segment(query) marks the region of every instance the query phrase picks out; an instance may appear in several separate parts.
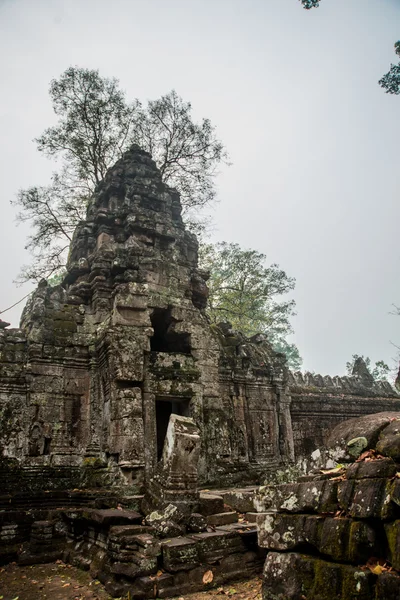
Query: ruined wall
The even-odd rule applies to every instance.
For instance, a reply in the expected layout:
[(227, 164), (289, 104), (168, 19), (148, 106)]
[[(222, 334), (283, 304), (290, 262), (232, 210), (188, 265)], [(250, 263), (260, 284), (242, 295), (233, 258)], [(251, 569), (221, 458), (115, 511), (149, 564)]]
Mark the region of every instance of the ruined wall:
[(28, 490), (121, 485), (140, 491), (150, 481), (160, 460), (170, 414), (193, 418), (200, 433), (199, 482), (218, 486), (256, 482), (283, 463), (306, 455), (323, 443), (325, 433), (338, 421), (361, 414), (400, 408), (400, 401), (389, 386), (377, 386), (364, 379), (325, 379), (288, 373), (283, 355), (277, 354), (261, 334), (249, 340), (226, 324), (211, 327), (204, 312), (207, 300), (206, 275), (197, 268), (197, 238), (186, 230), (182, 220), (179, 194), (162, 183), (160, 173), (149, 155), (134, 145), (109, 171), (89, 202), (86, 219), (77, 226), (71, 245), (66, 275), (61, 285), (53, 287), (42, 281), (23, 310), (20, 329), (9, 329), (0, 321), (0, 475), (4, 491), (12, 491), (16, 486)]
[(297, 460), (309, 459), (312, 452), (319, 448), (324, 447), (327, 437), (337, 424), (347, 419), (380, 412), (400, 410), (400, 397), (388, 382), (375, 382), (365, 369), (365, 364), (359, 364), (351, 377), (335, 377), (296, 373), (289, 375), (289, 387), (291, 399), (291, 413), (295, 456)]
[(255, 502), (259, 512), (257, 519), (259, 545), (268, 551), (264, 569), (263, 600), (297, 600), (304, 598), (311, 600), (343, 600), (356, 599), (395, 600), (399, 598), (400, 586), (400, 482), (397, 476), (400, 465), (400, 412), (386, 412), (344, 421), (333, 430), (327, 442), (326, 459), (339, 461), (339, 466), (333, 469), (323, 469), (301, 477), (294, 483), (260, 488)]
[(285, 393), (286, 370), (283, 361), (262, 338), (250, 341), (226, 328), (211, 328), (204, 313), (208, 291), (203, 275), (197, 268), (197, 240), (183, 226), (179, 195), (162, 183), (160, 174), (150, 156), (134, 146), (110, 170), (89, 203), (86, 220), (77, 227), (71, 245), (66, 276), (61, 286), (51, 287), (42, 281), (23, 311), (20, 330), (1, 329), (0, 392), (0, 447), (4, 469), (21, 470), (21, 477), (32, 481), (32, 473), (40, 476), (43, 486), (58, 486), (51, 472), (67, 474), (60, 486), (128, 485), (141, 490), (145, 480), (149, 481), (160, 458), (170, 413), (193, 417), (201, 435), (200, 480), (218, 484), (257, 479), (259, 473), (291, 456), (289, 401)]

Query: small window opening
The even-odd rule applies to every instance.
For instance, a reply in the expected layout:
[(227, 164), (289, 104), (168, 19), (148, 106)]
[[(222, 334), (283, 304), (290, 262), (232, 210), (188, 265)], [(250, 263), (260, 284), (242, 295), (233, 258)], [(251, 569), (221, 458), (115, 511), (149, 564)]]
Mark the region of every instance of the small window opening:
[(154, 334), (150, 340), (151, 346), (151, 350), (157, 352), (191, 354), (190, 333), (180, 333), (175, 331), (177, 320), (172, 317), (170, 309), (154, 309), (151, 319), (152, 326), (154, 330)]

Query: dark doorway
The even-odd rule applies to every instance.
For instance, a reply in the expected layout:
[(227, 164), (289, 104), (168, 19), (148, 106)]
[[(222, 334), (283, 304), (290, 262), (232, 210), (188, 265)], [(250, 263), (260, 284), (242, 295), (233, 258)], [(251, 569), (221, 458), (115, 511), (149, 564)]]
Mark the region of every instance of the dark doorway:
[(172, 414), (177, 414), (183, 416), (190, 416), (189, 399), (172, 399), (156, 399), (156, 417), (157, 439), (157, 460), (161, 459), (170, 416)]
[(187, 354), (191, 354), (190, 334), (186, 333), (180, 333), (175, 331), (177, 320), (172, 317), (170, 309), (163, 309), (155, 308), (151, 316), (151, 322), (154, 330), (154, 334), (150, 340), (151, 346), (151, 350), (157, 352), (163, 352)]

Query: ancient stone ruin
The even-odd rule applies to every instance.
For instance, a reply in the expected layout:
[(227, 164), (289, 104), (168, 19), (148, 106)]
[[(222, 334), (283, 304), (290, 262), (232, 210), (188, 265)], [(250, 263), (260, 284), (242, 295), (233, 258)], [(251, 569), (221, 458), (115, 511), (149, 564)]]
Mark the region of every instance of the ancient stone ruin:
[(20, 330), (1, 329), (0, 398), (1, 405), (0, 442), (4, 466), (21, 467), (18, 477), (28, 489), (40, 480), (42, 487), (78, 488), (94, 479), (100, 484), (129, 486), (139, 492), (154, 472), (161, 457), (170, 414), (193, 417), (200, 432), (199, 479), (205, 483), (255, 482), (265, 467), (292, 458), (289, 400), (286, 391), (286, 371), (283, 357), (275, 354), (267, 342), (261, 339), (251, 343), (226, 327), (211, 329), (203, 311), (208, 297), (204, 275), (197, 269), (197, 239), (184, 228), (178, 194), (161, 183), (161, 176), (151, 158), (135, 146), (111, 169), (88, 206), (87, 220), (76, 229), (70, 252), (67, 275), (61, 287), (41, 283), (23, 312)]
[(321, 453), (327, 432), (346, 419), (380, 411), (400, 411), (400, 398), (389, 384), (373, 382), (358, 363), (352, 377), (334, 378), (288, 372), (283, 355), (275, 353), (263, 334), (248, 339), (225, 322), (211, 327), (206, 315), (207, 274), (198, 269), (196, 237), (184, 229), (178, 193), (165, 185), (150, 155), (133, 146), (109, 171), (89, 202), (86, 219), (77, 227), (70, 250), (66, 275), (61, 285), (40, 284), (25, 307), (18, 330), (0, 320), (0, 561), (16, 560), (23, 565), (62, 558), (89, 570), (106, 584), (108, 591), (117, 597), (129, 590), (132, 598), (165, 597), (259, 572), (267, 551), (257, 546), (254, 506), (254, 488), (291, 464), (304, 468)]
[(374, 415), (347, 421), (335, 428), (327, 443), (326, 458), (342, 462), (336, 468), (323, 470), (300, 478), (296, 484), (261, 487), (256, 502), (260, 513), (257, 517), (259, 529), (259, 545), (269, 550), (264, 569), (263, 600), (315, 600), (347, 600), (351, 598), (382, 600), (399, 599), (400, 588), (400, 506), (400, 413), (379, 413)]

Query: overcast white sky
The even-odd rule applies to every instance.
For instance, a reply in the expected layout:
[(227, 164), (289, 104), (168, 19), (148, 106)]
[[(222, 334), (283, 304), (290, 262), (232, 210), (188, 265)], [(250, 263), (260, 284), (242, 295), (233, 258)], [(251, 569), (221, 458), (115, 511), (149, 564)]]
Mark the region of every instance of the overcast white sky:
[[(389, 361), (396, 353), (390, 342), (400, 343), (400, 317), (389, 316), (392, 302), (400, 304), (399, 274), (400, 172), (400, 97), (387, 95), (376, 83), (396, 59), (392, 46), (400, 36), (400, 0), (321, 0), (321, 8), (305, 12), (297, 0), (0, 0), (0, 50), (1, 210), (0, 235), (1, 311), (30, 291), (29, 285), (19, 289), (12, 283), (22, 264), (30, 260), (23, 248), (28, 228), (15, 225), (15, 209), (9, 205), (19, 188), (47, 183), (54, 165), (38, 153), (32, 140), (54, 121), (48, 94), (49, 81), (71, 65), (100, 69), (101, 75), (118, 77), (129, 98), (153, 99), (173, 88), (185, 99), (191, 101), (197, 117), (210, 117), (229, 151), (233, 165), (219, 175), (214, 239), (230, 241), (261, 251), (298, 280), (294, 296), (298, 304), (294, 338), (304, 358), (304, 368), (331, 375), (344, 373), (345, 363), (354, 352)], [(21, 306), (1, 316), (17, 326)]]

